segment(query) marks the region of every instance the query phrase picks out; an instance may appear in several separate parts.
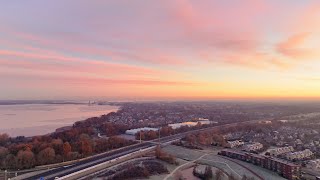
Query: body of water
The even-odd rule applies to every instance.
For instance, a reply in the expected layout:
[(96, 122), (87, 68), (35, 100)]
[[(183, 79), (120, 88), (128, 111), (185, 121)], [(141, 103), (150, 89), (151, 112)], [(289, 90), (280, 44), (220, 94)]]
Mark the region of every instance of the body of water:
[(116, 106), (102, 105), (93, 105), (89, 106), (84, 104), (26, 104), (22, 105), (0, 105), (0, 133), (6, 133), (12, 136), (28, 136), (41, 135), (45, 134), (50, 133), (61, 127), (66, 126), (72, 125), (74, 122), (84, 120), (90, 117), (99, 116), (113, 112), (117, 111), (120, 108)]

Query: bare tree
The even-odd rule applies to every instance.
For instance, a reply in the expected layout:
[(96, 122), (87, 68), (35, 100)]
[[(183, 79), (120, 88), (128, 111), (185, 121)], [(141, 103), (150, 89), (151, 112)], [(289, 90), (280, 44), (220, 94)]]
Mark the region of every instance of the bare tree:
[(228, 180), (236, 180), (235, 176), (232, 174), (230, 174), (228, 178)]
[(207, 165), (205, 169), (204, 175), (204, 179), (207, 180), (208, 180), (212, 179), (213, 175), (211, 166), (209, 166)]
[(215, 179), (218, 180), (222, 180), (223, 174), (224, 174), (222, 170), (218, 169), (219, 170), (215, 171)]

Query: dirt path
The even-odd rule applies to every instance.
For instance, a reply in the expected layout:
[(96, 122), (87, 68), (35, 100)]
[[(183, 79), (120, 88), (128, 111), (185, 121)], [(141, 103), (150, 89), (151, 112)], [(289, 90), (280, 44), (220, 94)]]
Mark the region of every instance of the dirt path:
[(212, 162), (217, 163), (224, 164), (225, 165), (233, 172), (234, 172), (241, 180), (242, 176), (230, 167), (227, 163), (223, 162), (210, 160), (205, 159), (201, 159), (203, 160)]

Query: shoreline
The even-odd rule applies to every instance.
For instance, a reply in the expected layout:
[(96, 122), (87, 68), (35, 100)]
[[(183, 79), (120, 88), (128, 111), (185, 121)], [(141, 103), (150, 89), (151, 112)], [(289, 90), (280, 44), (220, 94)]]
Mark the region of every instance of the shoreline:
[[(112, 105), (108, 104), (102, 105), (72, 104), (17, 104), (15, 105), (7, 105), (9, 107), (20, 107), (29, 105), (33, 108), (36, 107), (34, 112), (30, 113), (29, 109), (18, 110), (17, 113), (11, 116), (7, 116), (7, 113), (2, 112), (2, 116), (1, 123), (9, 123), (11, 120), (12, 127), (10, 129), (10, 125), (7, 125), (8, 128), (4, 128), (0, 129), (0, 134), (5, 133), (14, 138), (19, 136), (30, 137), (46, 135), (54, 133), (65, 128), (72, 127), (74, 123), (84, 121), (90, 118), (95, 117), (99, 117), (103, 115), (106, 115), (112, 112), (116, 112), (122, 107), (118, 105)], [(47, 108), (53, 105), (56, 109), (45, 111), (47, 110), (37, 109), (37, 107), (42, 108)], [(66, 108), (62, 106), (66, 106), (71, 109), (71, 114), (69, 111), (65, 112), (59, 112), (61, 111), (65, 111)], [(0, 105), (3, 111), (7, 110), (5, 107), (6, 105)], [(21, 116), (23, 119), (27, 116), (30, 121), (26, 120), (21, 120)], [(19, 124), (19, 122), (21, 127), (12, 126), (16, 124)], [(31, 120), (35, 116), (39, 116), (35, 120)], [(30, 124), (34, 124), (34, 126), (30, 126)], [(1, 110), (0, 112), (0, 118), (1, 116)], [(28, 116), (28, 113), (32, 115)], [(24, 113), (27, 114), (25, 117)], [(79, 105), (81, 107), (76, 107)], [(102, 108), (105, 106), (107, 108)], [(53, 115), (51, 119), (51, 115)]]

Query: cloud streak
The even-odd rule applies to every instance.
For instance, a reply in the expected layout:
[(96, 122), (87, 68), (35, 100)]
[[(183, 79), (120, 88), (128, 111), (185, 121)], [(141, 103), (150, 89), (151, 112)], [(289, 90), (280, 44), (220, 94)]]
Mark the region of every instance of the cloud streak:
[(138, 79), (123, 79), (116, 78), (111, 79), (109, 78), (89, 77), (64, 77), (45, 75), (46, 76), (41, 76), (37, 74), (27, 74), (23, 73), (19, 74), (16, 74), (5, 72), (0, 73), (2, 77), (14, 78), (18, 79), (23, 77), (26, 81), (30, 80), (34, 82), (39, 85), (44, 84), (42, 83), (49, 82), (55, 84), (65, 85), (78, 86), (110, 86), (108, 85), (117, 86), (172, 86), (192, 86), (205, 85), (205, 83), (188, 81), (190, 82), (178, 81), (174, 81), (151, 79), (142, 78)]
[[(121, 72), (135, 73), (144, 74), (154, 74), (158, 71), (156, 70), (150, 69), (137, 66), (133, 66), (125, 64), (110, 63), (108, 62), (101, 61), (90, 59), (86, 59), (73, 57), (69, 57), (57, 54), (55, 55), (46, 55), (35, 53), (31, 53), (15, 51), (0, 50), (0, 58), (3, 57), (13, 57), (19, 59), (30, 59), (39, 61), (39, 64), (43, 63), (43, 61), (51, 61), (61, 63), (73, 63), (75, 67), (80, 67), (85, 68), (89, 70), (94, 67), (103, 70), (104, 67), (106, 69), (104, 70), (109, 70)], [(30, 64), (36, 65), (36, 64), (29, 61), (29, 65)], [(56, 64), (52, 64), (53, 67)], [(25, 65), (28, 63), (27, 61)]]

